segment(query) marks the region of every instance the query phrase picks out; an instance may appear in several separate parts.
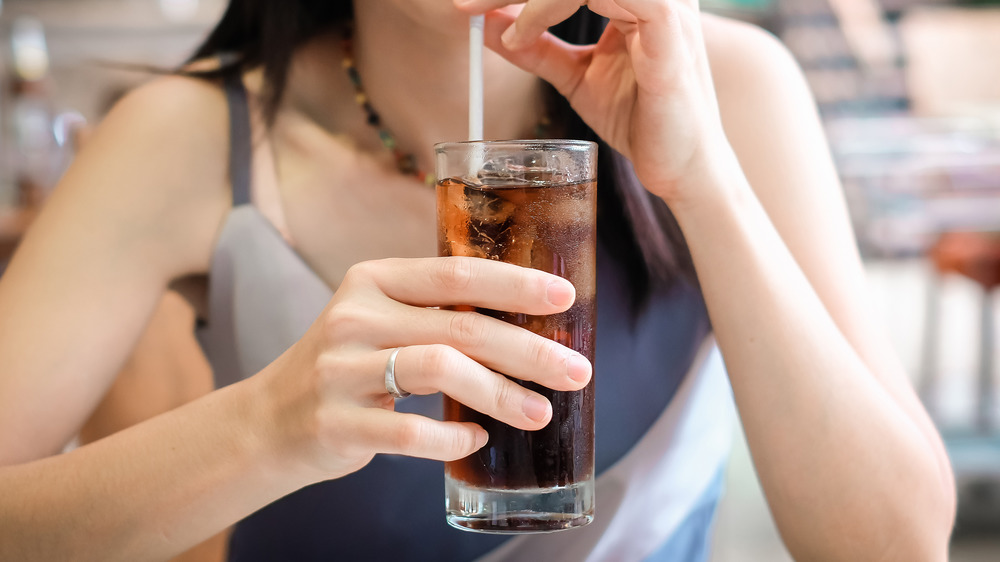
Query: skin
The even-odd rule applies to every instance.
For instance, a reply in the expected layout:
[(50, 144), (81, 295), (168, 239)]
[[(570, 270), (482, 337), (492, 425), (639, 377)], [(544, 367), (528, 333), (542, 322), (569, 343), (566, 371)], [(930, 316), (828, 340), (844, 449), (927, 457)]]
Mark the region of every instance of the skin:
[[(195, 324), (195, 311), (176, 291), (168, 291), (159, 302), (148, 325), (137, 343), (124, 367), (117, 375), (113, 384), (80, 431), (79, 440), (81, 445), (89, 444), (203, 396), (214, 389), (212, 369), (193, 336)], [(225, 560), (229, 535), (226, 531), (174, 558), (173, 562), (203, 562)]]
[[(336, 38), (316, 40), (297, 54), (287, 97), (273, 128), (262, 133), (254, 170), (254, 197), (265, 216), (284, 228), (289, 242), (337, 292), (305, 337), (257, 375), (64, 455), (54, 456), (77, 431), (108, 389), (170, 281), (207, 271), (217, 233), (231, 205), (225, 165), (228, 144), (225, 104), (217, 86), (178, 77), (163, 78), (130, 95), (111, 113), (52, 196), (0, 283), (0, 428), (0, 521), (0, 559), (160, 559), (179, 553), (278, 497), (313, 482), (350, 473), (381, 452), (450, 460), (467, 455), (487, 441), (482, 428), (395, 413), (382, 385), (382, 371), (391, 348), (398, 347), (397, 381), (413, 393), (444, 392), (517, 428), (541, 428), (551, 415), (548, 405), (489, 369), (570, 391), (586, 385), (591, 367), (566, 348), (488, 318), (425, 308), (458, 303), (539, 314), (567, 309), (575, 296), (569, 283), (546, 274), (482, 260), (419, 258), (433, 254), (433, 194), (398, 173), (349, 95), (350, 86), (336, 66)], [(356, 62), (370, 97), (402, 146), (417, 147), (464, 136), (464, 91), (452, 78), (465, 74), (464, 41), (440, 22), (464, 22), (464, 13), (489, 12), (486, 128), (496, 137), (521, 137), (539, 119), (536, 74), (560, 88), (587, 123), (632, 161), (643, 185), (670, 205), (689, 242), (757, 469), (778, 527), (793, 556), (809, 560), (943, 560), (954, 513), (954, 486), (944, 447), (864, 301), (864, 281), (836, 177), (808, 91), (790, 57), (773, 39), (752, 28), (702, 15), (691, 0), (591, 0), (590, 8), (612, 18), (612, 25), (596, 47), (569, 47), (540, 32), (576, 9), (579, 1), (531, 0), (523, 10), (504, 1), (389, 0), (357, 3)], [(426, 170), (433, 156), (425, 148), (416, 157)], [(259, 90), (259, 78), (249, 75), (250, 91)]]

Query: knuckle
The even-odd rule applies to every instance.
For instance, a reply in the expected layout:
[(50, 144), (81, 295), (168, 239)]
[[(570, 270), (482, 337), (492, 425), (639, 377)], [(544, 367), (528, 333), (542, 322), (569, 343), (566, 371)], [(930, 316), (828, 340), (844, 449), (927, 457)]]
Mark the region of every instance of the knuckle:
[(532, 269), (524, 269), (515, 276), (512, 282), (513, 293), (518, 295), (519, 302), (536, 306), (546, 306), (548, 303), (547, 292), (548, 286), (552, 279), (547, 275)]
[(423, 364), (421, 369), (423, 377), (427, 384), (433, 386), (435, 390), (439, 390), (442, 382), (446, 378), (447, 374), (458, 368), (458, 354), (454, 349), (446, 345), (440, 344), (435, 344), (427, 347), (425, 352)]
[(473, 259), (469, 258), (455, 257), (451, 257), (441, 261), (441, 266), (435, 270), (434, 276), (437, 283), (443, 290), (450, 292), (463, 292), (469, 289), (474, 282), (477, 274), (477, 267)]
[(313, 391), (317, 393), (321, 393), (339, 378), (340, 373), (344, 372), (344, 363), (338, 355), (330, 353), (323, 353), (317, 357), (313, 370), (315, 374), (313, 378), (314, 382)]
[(394, 439), (396, 448), (401, 451), (410, 451), (415, 449), (422, 443), (425, 438), (424, 424), (420, 423), (419, 418), (405, 418), (397, 425)]
[(452, 431), (450, 436), (449, 443), (450, 445), (449, 450), (453, 458), (460, 458), (475, 450), (475, 439), (471, 432), (467, 431)]
[(547, 365), (558, 357), (556, 346), (551, 340), (532, 334), (528, 338), (526, 349), (527, 349), (528, 358), (536, 365)]
[(362, 328), (370, 322), (370, 312), (367, 308), (352, 302), (344, 301), (330, 307), (323, 320), (323, 333), (335, 342), (362, 332)]
[(357, 440), (351, 438), (351, 432), (343, 431), (344, 426), (351, 422), (344, 419), (341, 413), (331, 408), (319, 408), (312, 417), (310, 425), (310, 430), (321, 447), (328, 451), (334, 451), (345, 457), (358, 457), (370, 452), (364, 445)]
[(497, 375), (498, 379), (494, 392), (494, 403), (498, 411), (509, 409), (516, 409), (519, 402), (517, 398), (520, 393), (520, 387), (516, 384), (505, 378), (501, 375)]
[(383, 265), (384, 260), (373, 260), (360, 262), (353, 265), (348, 269), (341, 284), (342, 287), (351, 287), (366, 284), (372, 282), (377, 276), (379, 270)]
[(511, 283), (514, 294), (520, 295), (522, 300), (537, 298), (536, 293), (540, 287), (544, 295), (544, 288), (540, 278), (533, 275), (531, 271), (522, 271), (520, 275), (515, 275)]
[(449, 329), (449, 336), (451, 341), (461, 346), (476, 348), (484, 345), (490, 340), (490, 324), (487, 317), (474, 312), (460, 312), (453, 315), (450, 322)]

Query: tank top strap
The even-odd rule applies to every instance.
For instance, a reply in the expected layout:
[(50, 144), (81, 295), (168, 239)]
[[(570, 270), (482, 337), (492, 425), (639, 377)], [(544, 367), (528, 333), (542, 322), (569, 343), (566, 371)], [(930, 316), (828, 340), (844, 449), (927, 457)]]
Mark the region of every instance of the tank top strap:
[(232, 190), (233, 206), (237, 207), (250, 203), (250, 191), (252, 152), (250, 116), (247, 92), (240, 73), (227, 75), (224, 81), (223, 86), (228, 107), (230, 125), (229, 130), (229, 172)]

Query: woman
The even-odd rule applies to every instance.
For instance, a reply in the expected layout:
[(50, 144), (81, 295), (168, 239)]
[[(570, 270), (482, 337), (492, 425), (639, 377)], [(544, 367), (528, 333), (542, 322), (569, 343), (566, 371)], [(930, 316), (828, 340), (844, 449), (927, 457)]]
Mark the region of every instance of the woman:
[[(577, 0), (531, 0), (522, 7), (505, 0), (395, 0), (361, 2), (236, 0), (196, 58), (218, 57), (221, 71), (158, 79), (119, 103), (64, 179), (0, 283), (0, 456), (0, 559), (158, 559), (173, 555), (261, 508), (234, 530), (231, 559), (555, 557), (701, 559), (716, 494), (711, 481), (724, 461), (718, 428), (727, 425), (707, 325), (718, 342), (757, 470), (783, 538), (796, 559), (944, 560), (954, 507), (952, 476), (942, 444), (863, 300), (864, 282), (833, 168), (806, 88), (788, 55), (764, 33), (700, 13), (694, 0), (591, 0), (588, 9), (611, 20), (596, 46), (572, 47), (541, 32), (577, 12)], [(431, 404), (410, 398), (394, 406), (381, 377), (392, 349), (398, 348), (397, 383), (418, 396), (443, 392), (514, 427), (540, 429), (551, 416), (548, 404), (492, 370), (567, 391), (587, 384), (592, 367), (567, 349), (483, 317), (426, 308), (464, 303), (543, 315), (563, 310), (574, 300), (572, 287), (556, 277), (482, 260), (423, 258), (434, 253), (433, 197), (406, 165), (430, 169), (432, 143), (464, 135), (465, 20), (468, 14), (487, 12), (487, 132), (493, 138), (523, 137), (548, 120), (559, 136), (583, 136), (577, 116), (627, 161), (603, 149), (598, 334), (598, 519), (583, 530), (508, 540), (446, 529), (440, 509), (440, 465), (377, 452), (440, 460), (464, 457), (487, 442), (481, 427), (430, 420)], [(201, 337), (222, 388), (183, 407), (61, 456), (55, 456), (95, 406), (167, 286), (181, 287), (208, 324)], [(345, 65), (356, 69), (369, 106), (359, 109)], [(572, 105), (549, 103), (536, 75), (552, 84)], [(400, 158), (383, 147), (377, 128), (390, 131)], [(250, 91), (250, 120), (243, 106), (243, 81)], [(568, 23), (586, 39), (589, 23)], [(663, 502), (640, 504), (645, 490)], [(209, 275), (208, 289), (191, 282)], [(636, 177), (652, 196), (635, 191)]]

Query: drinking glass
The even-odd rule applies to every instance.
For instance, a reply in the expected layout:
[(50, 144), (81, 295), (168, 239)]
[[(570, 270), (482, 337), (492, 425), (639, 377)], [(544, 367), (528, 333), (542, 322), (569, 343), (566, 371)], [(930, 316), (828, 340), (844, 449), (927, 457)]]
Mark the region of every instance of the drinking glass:
[[(520, 326), (572, 348), (594, 362), (596, 307), (596, 144), (572, 140), (520, 140), (443, 143), (436, 146), (437, 202), (439, 255), (483, 257), (541, 270), (567, 278), (576, 288), (576, 301), (568, 311), (545, 317), (470, 307), (452, 307), (484, 314)], [(554, 416), (545, 428), (535, 431), (518, 430), (445, 396), (445, 420), (479, 423), (490, 434), (487, 444), (473, 455), (445, 464), (447, 523), (464, 530), (493, 533), (553, 532), (585, 525), (594, 518), (594, 380), (584, 389), (571, 392), (555, 391), (530, 382), (514, 380), (549, 399)]]

